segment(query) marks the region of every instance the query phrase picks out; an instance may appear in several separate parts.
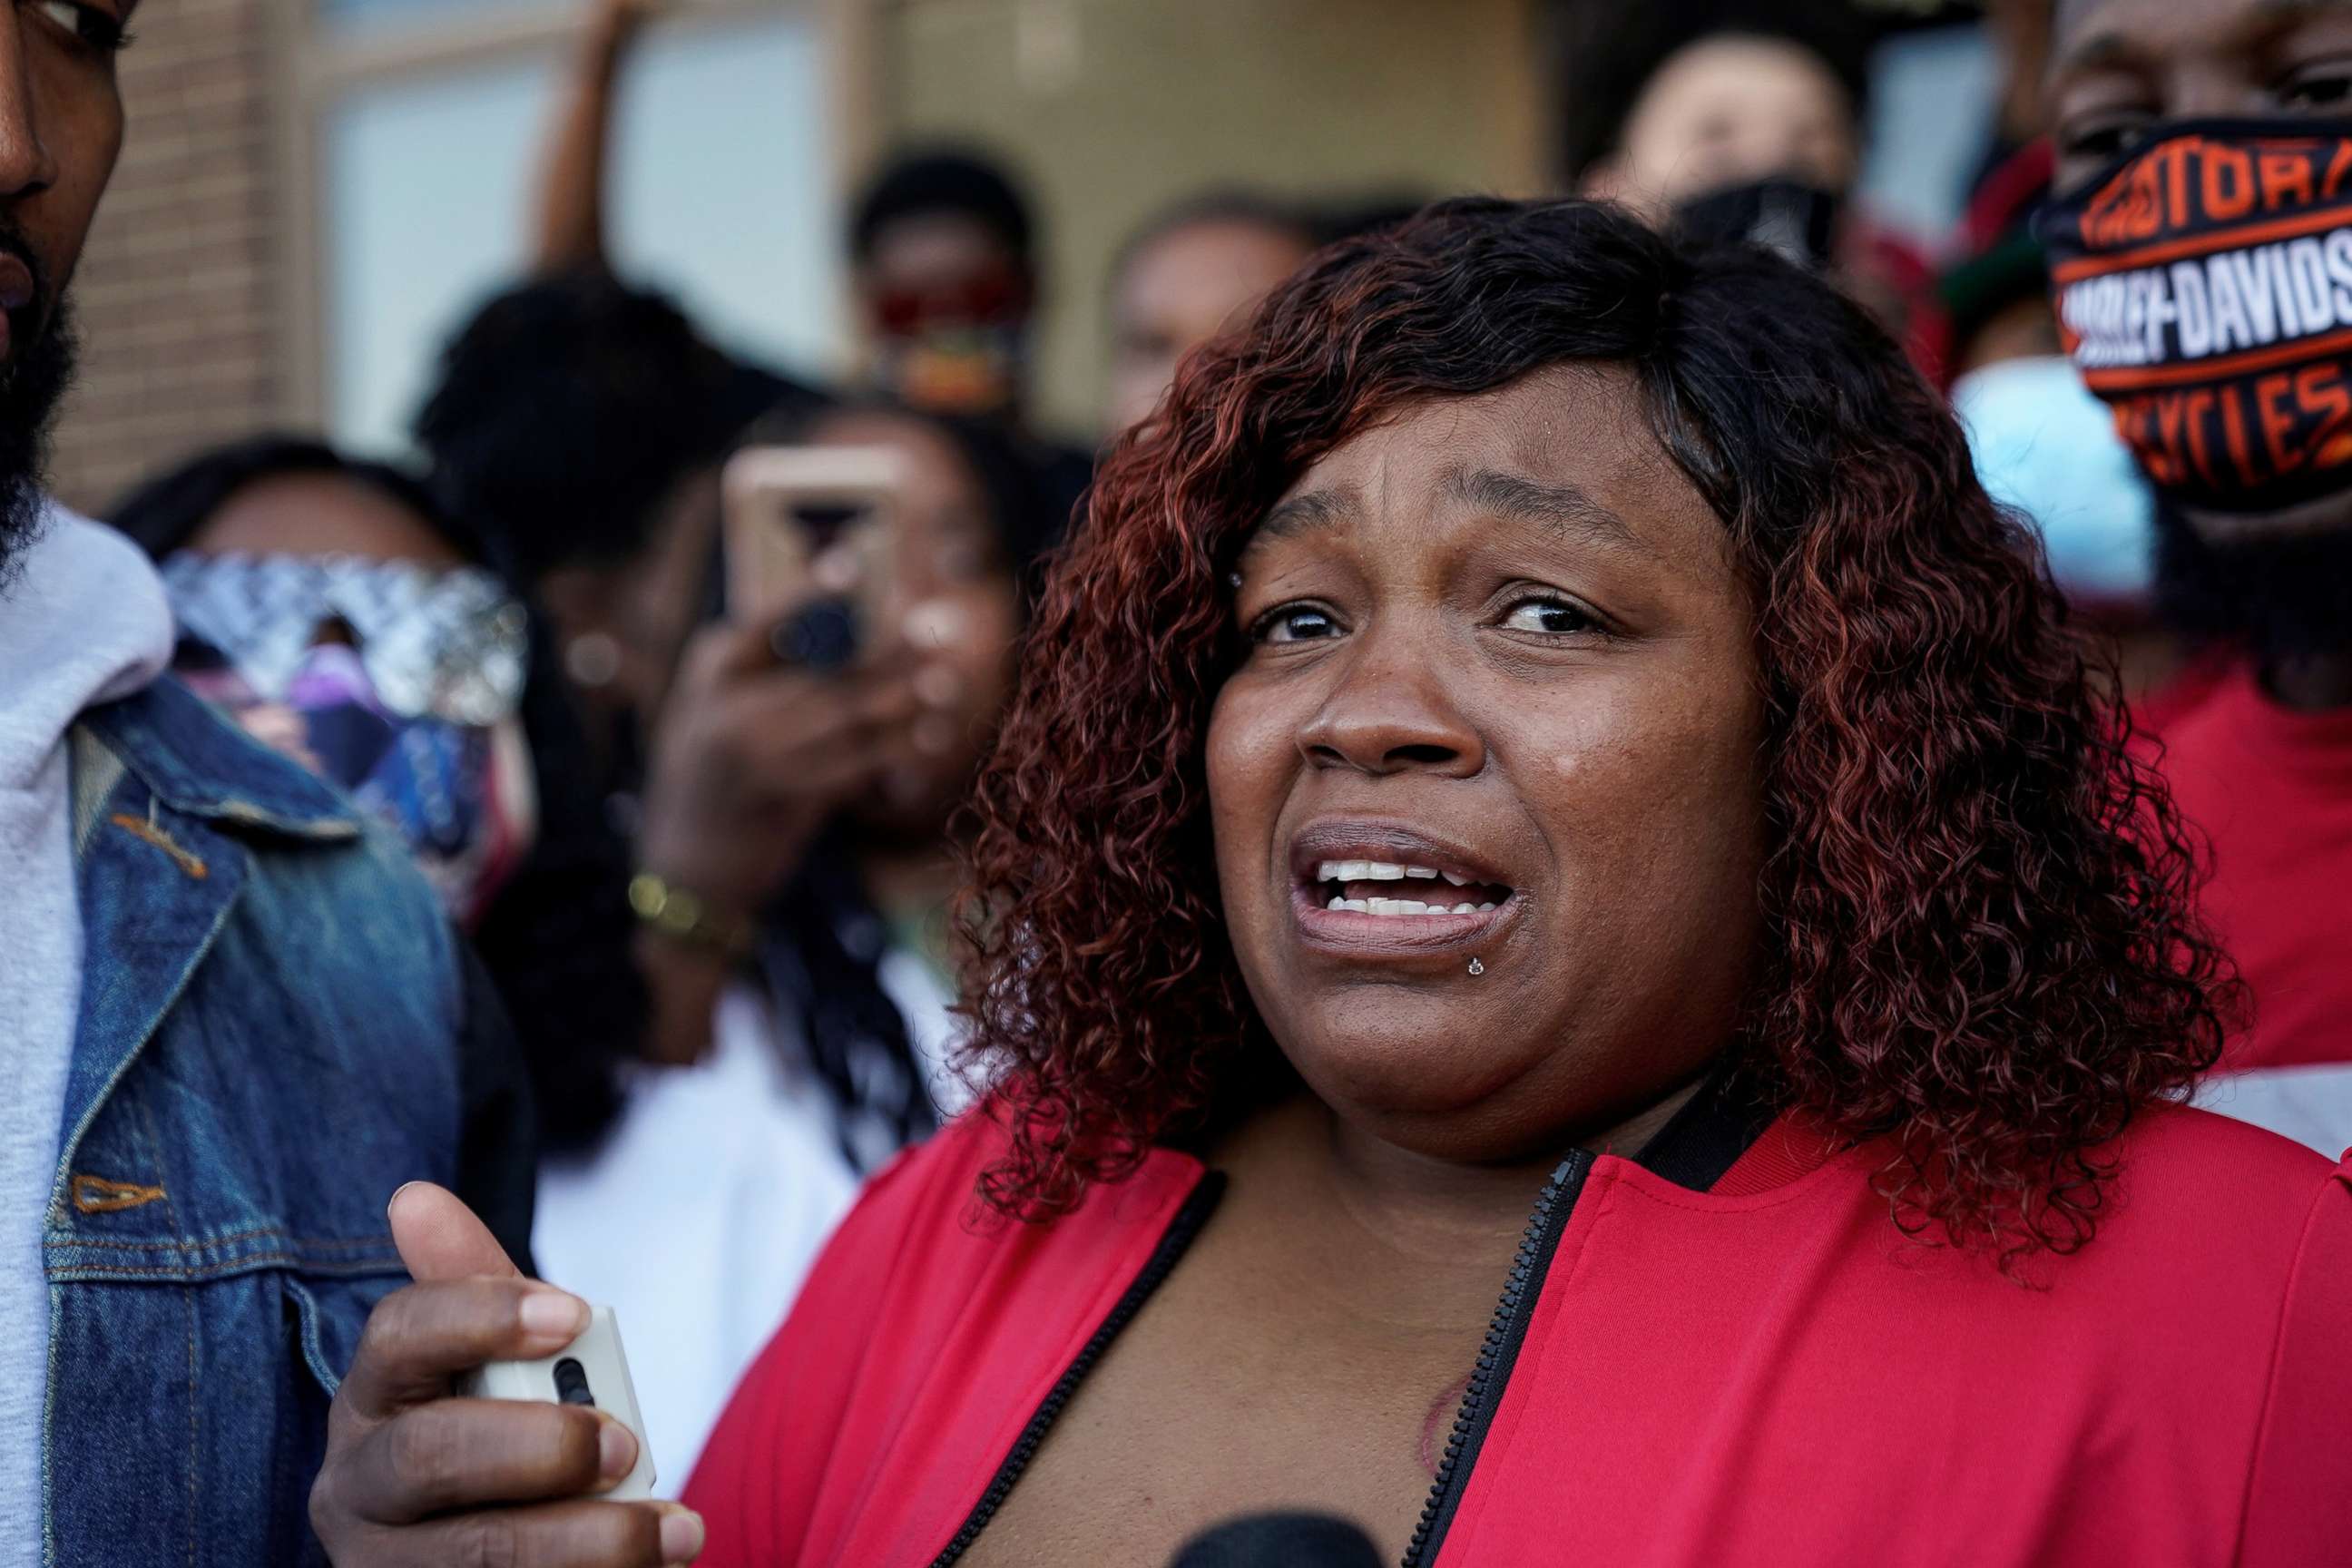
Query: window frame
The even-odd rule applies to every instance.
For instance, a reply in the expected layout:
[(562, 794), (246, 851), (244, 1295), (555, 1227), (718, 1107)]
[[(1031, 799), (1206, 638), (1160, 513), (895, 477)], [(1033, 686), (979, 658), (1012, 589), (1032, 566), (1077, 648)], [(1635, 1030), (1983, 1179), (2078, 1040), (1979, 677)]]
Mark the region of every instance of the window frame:
[[(338, 28), (320, 16), (313, 0), (276, 0), (268, 10), (274, 79), (289, 85), (275, 104), (276, 186), (280, 203), (274, 260), (283, 290), (278, 354), (282, 414), (299, 426), (326, 428), (331, 376), (321, 149), (331, 114), (352, 94), (570, 48), (583, 26), (584, 0), (562, 0), (484, 16), (452, 12), (411, 28), (394, 24), (353, 30)], [(892, 0), (676, 0), (651, 26), (677, 35), (793, 13), (815, 20), (827, 96), (825, 160), (836, 207), (866, 165), (880, 140), (880, 14)]]

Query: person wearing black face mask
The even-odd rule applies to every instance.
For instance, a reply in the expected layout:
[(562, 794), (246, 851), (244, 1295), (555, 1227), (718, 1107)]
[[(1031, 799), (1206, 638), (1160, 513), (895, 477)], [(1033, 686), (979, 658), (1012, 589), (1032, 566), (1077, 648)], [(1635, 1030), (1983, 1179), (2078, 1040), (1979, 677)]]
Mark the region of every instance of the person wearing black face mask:
[(2229, 1063), (2241, 1070), (2209, 1102), (2336, 1152), (2352, 1138), (2352, 10), (2251, 0), (2069, 0), (2059, 6), (2052, 86), (2058, 157), (2055, 200), (2042, 220), (2063, 338), (2091, 390), (2104, 399), (2158, 494), (2158, 599), (2176, 626), (2206, 648), (2202, 667), (2142, 712), (2142, 726), (2158, 731), (2176, 797), (2213, 844), (2208, 911), (2252, 985), (2257, 1016)]
[(1650, 221), (1704, 237), (1756, 243), (1814, 270), (1828, 272), (1911, 344), (1915, 359), (1932, 373), (1940, 354), (1939, 316), (1929, 306), (1929, 270), (1924, 256), (1858, 211), (1851, 196), (1861, 162), (1866, 34), (1842, 6), (1782, 4), (1770, 5), (1706, 5), (1696, 23), (1685, 6), (1665, 5), (1626, 44), (1623, 19), (1612, 11), (1611, 33), (1586, 53), (1606, 63), (1570, 93), (1606, 132), (1572, 132), (1569, 161), (1584, 195), (1623, 202)]

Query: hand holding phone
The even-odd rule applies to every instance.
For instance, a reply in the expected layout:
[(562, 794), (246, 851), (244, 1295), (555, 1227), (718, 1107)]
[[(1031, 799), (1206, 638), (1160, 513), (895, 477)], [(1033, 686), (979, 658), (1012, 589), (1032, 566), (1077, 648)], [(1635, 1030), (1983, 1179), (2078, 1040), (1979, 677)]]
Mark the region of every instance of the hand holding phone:
[(904, 657), (889, 655), (831, 673), (779, 665), (772, 649), (779, 627), (726, 623), (707, 626), (688, 643), (652, 744), (638, 843), (639, 868), (693, 893), (722, 920), (752, 922), (795, 870), (814, 836), (847, 804), (877, 787), (898, 736), (916, 721), (922, 708)]
[(824, 674), (871, 661), (887, 642), (904, 471), (899, 454), (880, 447), (770, 446), (746, 448), (730, 460), (721, 480), (729, 617), (739, 624), (770, 626), (778, 661)]
[(327, 1456), (310, 1499), (312, 1526), (337, 1568), (425, 1563), (561, 1562), (588, 1568), (634, 1568), (691, 1563), (705, 1541), (700, 1519), (678, 1504), (614, 1500), (613, 1489), (634, 1474), (644, 1455), (639, 1436), (603, 1407), (453, 1396), (453, 1380), (489, 1362), (537, 1362), (570, 1349), (591, 1322), (591, 1310), (575, 1297), (522, 1277), (480, 1223), (452, 1193), (419, 1182), (395, 1194), (389, 1215), (395, 1241), (416, 1281), (378, 1304), (330, 1410)]
[(587, 1326), (572, 1342), (545, 1356), (526, 1360), (494, 1361), (474, 1369), (457, 1381), (460, 1396), (560, 1404), (605, 1411), (625, 1426), (636, 1440), (636, 1458), (631, 1469), (604, 1495), (616, 1500), (649, 1499), (657, 1475), (612, 1308), (594, 1305)]

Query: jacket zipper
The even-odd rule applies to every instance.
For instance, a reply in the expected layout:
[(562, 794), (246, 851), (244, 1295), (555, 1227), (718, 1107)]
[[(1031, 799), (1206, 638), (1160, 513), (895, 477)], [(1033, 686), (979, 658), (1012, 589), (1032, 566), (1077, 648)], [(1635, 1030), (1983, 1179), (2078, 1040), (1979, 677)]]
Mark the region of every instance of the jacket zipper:
[(1402, 1568), (1424, 1568), (1434, 1562), (1454, 1516), (1524, 1339), (1540, 1288), (1594, 1159), (1587, 1151), (1574, 1150), (1554, 1170), (1538, 1199), (1475, 1363), (1427, 1500), (1402, 1562)]
[(1175, 1268), (1213, 1211), (1226, 1184), (1223, 1173), (1208, 1172), (1202, 1175), (1170, 1223), (1144, 1267), (1040, 1404), (969, 1516), (944, 1550), (934, 1559), (930, 1568), (950, 1568), (965, 1553), (999, 1510), (1076, 1392), (1114, 1341)]

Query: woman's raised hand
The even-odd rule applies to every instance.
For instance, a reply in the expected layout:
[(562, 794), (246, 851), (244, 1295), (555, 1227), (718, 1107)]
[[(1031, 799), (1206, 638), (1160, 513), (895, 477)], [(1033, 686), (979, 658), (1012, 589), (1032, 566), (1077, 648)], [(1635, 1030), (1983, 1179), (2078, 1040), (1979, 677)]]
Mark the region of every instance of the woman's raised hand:
[(722, 623), (707, 628), (689, 643), (654, 744), (639, 848), (641, 867), (689, 891), (731, 922), (747, 923), (790, 878), (824, 822), (858, 795), (877, 787), (898, 736), (916, 721), (921, 710), (903, 656), (828, 676), (780, 666), (770, 647), (770, 628)]

